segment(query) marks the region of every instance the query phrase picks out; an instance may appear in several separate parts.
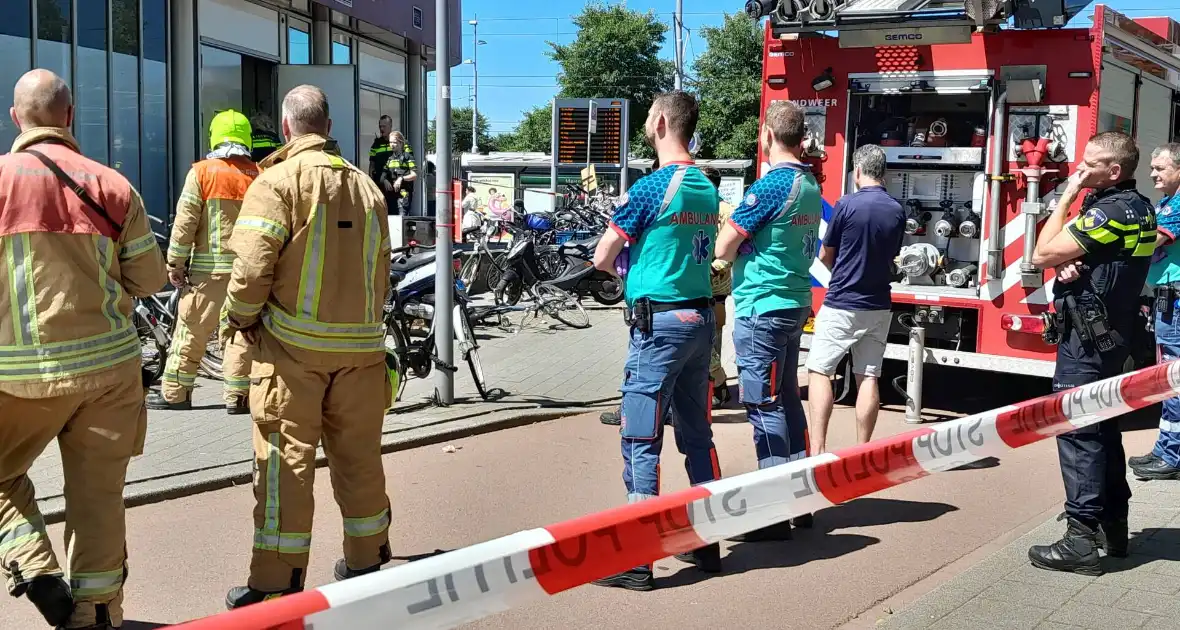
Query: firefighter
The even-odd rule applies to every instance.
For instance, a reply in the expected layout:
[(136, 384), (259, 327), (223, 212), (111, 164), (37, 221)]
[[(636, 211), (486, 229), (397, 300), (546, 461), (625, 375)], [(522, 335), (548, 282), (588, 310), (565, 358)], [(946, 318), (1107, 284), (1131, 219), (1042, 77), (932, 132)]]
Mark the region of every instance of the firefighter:
[[(1157, 237), (1156, 220), (1151, 203), (1137, 191), (1134, 176), (1140, 152), (1131, 136), (1114, 131), (1101, 133), (1089, 139), (1078, 167), (1068, 180), (1056, 207), (1044, 223), (1031, 262), (1038, 267), (1058, 267), (1054, 306), (1061, 328), (1053, 387), (1058, 392), (1121, 374), (1130, 354), (1130, 337), (1139, 317), (1139, 297), (1146, 281)], [(1108, 556), (1123, 557), (1127, 554), (1130, 488), (1127, 482), (1123, 446), (1117, 422), (1104, 421), (1056, 437), (1065, 487), (1067, 530), (1061, 541), (1031, 547), (1027, 555), (1038, 568), (1090, 575), (1102, 574), (1097, 550), (1104, 548)], [(1068, 209), (1086, 187), (1093, 190), (1082, 203), (1080, 216), (1067, 222)]]
[[(716, 235), (718, 192), (693, 162), (687, 147), (696, 127), (699, 110), (694, 96), (676, 91), (656, 96), (645, 124), (647, 141), (657, 150), (662, 168), (636, 181), (627, 194), (618, 200), (611, 223), (596, 248), (594, 264), (600, 270), (616, 274), (616, 259), (629, 243), (625, 292), (630, 314), (630, 347), (624, 370), (621, 431), (626, 496), (631, 503), (656, 497), (659, 493), (659, 467), (665, 419), (674, 412), (676, 445), (685, 456), (689, 480), (693, 485), (721, 478), (712, 436), (709, 412), (709, 360), (714, 332), (710, 261)], [(650, 566), (641, 566), (594, 582), (599, 585), (641, 591), (652, 590), (654, 582)], [(719, 545), (710, 544), (682, 557), (707, 573), (721, 571)]]
[[(723, 263), (714, 269), (711, 277), (714, 303), (715, 331), (710, 364), (710, 380), (712, 387), (713, 405), (718, 406), (726, 404), (731, 399), (727, 382), (728, 378), (721, 361), (723, 329), (726, 322), (726, 301), (732, 290), (732, 273)], [(728, 220), (734, 208), (722, 198), (719, 202), (719, 225), (724, 225)], [(721, 182), (720, 171), (711, 167), (706, 167), (701, 169), (714, 187), (719, 189)]]
[[(807, 420), (799, 394), (797, 368), (803, 326), (811, 310), (810, 267), (817, 253), (822, 206), (818, 182), (802, 159), (805, 130), (803, 109), (789, 101), (775, 101), (767, 108), (760, 140), (773, 167), (751, 186), (718, 235), (716, 256), (721, 268), (737, 260), (733, 289), (735, 320), (733, 338), (737, 361), (740, 398), (752, 426), (759, 469), (780, 465), (807, 456)], [(790, 521), (781, 521), (738, 537), (746, 542), (791, 539)], [(807, 516), (797, 524), (810, 526)]]
[[(52, 72), (40, 69), (25, 74), (16, 84), (10, 116), (21, 131), (8, 154), (0, 157), (0, 256), (8, 270), (2, 291), (4, 316), (0, 318), (0, 351), (4, 367), (0, 385), (0, 569), (12, 597), (26, 596), (53, 627), (106, 630), (121, 625), (123, 584), (127, 574), (123, 490), (129, 460), (142, 451), (146, 428), (139, 341), (132, 320), (132, 298), (150, 296), (166, 282), (163, 256), (149, 225), (141, 197), (120, 173), (83, 156), (69, 129), (75, 115), (68, 86)], [(67, 579), (51, 546), (27, 470), (55, 437), (59, 443), (65, 476)]]
[[(1180, 173), (1180, 143), (1169, 143), (1155, 149), (1152, 154), (1151, 175), (1156, 189), (1164, 194), (1156, 209), (1158, 228), (1158, 244), (1149, 272), (1148, 281), (1155, 291), (1155, 339), (1161, 361), (1173, 361), (1180, 358), (1180, 323), (1176, 309), (1180, 293), (1180, 246), (1175, 243), (1180, 234)], [(1175, 397), (1164, 400), (1158, 438), (1151, 452), (1145, 455), (1130, 458), (1128, 463), (1137, 477), (1143, 479), (1180, 479), (1180, 398)]]
[(273, 121), (270, 116), (261, 112), (255, 114), (250, 119), (252, 134), (251, 159), (256, 163), (260, 162), (267, 157), (283, 144), (280, 138), (274, 129)]
[(250, 408), (253, 418), (256, 463), (253, 549), (248, 584), (231, 590), (225, 603), (231, 609), (303, 590), (311, 541), (316, 446), (322, 441), (344, 523), (344, 557), (334, 565), (337, 580), (376, 571), (391, 558), (388, 540), (390, 505), (385, 490), (380, 450), (382, 422), (392, 391), (384, 363), (383, 300), (389, 285), (390, 250), (384, 201), (380, 190), (366, 174), (342, 158), (336, 143), (328, 137), (331, 125), (326, 97), (318, 87), (305, 85), (294, 88), (283, 100), (282, 130), (290, 141), (261, 164), (263, 171), (248, 191), (230, 243), (236, 257), (227, 298), (227, 323), (221, 337), (247, 337), (257, 352), (251, 377)]
[[(234, 257), (227, 246), (247, 188), (258, 174), (258, 167), (251, 159), (252, 129), (246, 117), (233, 109), (216, 114), (210, 125), (210, 154), (191, 168), (179, 198), (167, 256), (169, 281), (179, 290), (184, 291), (179, 304), (176, 327), (162, 379), (161, 391), (148, 394), (147, 407), (154, 410), (187, 410), (192, 408), (192, 391), (199, 366), (211, 337), (216, 334)], [(226, 346), (223, 353), (224, 401), (228, 414), (247, 414), (250, 364), (246, 346), (240, 342)]]
[(413, 195), (414, 183), (417, 177), (412, 148), (405, 144), (405, 139), (401, 132), (393, 132), (390, 137), (391, 154), (386, 164), (386, 180), (390, 183), (392, 194), (395, 204), (389, 207), (390, 214), (409, 214)]

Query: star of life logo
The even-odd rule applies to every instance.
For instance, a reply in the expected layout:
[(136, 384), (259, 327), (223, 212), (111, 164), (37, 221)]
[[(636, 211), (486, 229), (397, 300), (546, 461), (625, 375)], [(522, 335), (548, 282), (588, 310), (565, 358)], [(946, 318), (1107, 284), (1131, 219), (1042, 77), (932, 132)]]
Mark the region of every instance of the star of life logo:
[(692, 254), (694, 259), (697, 264), (702, 264), (709, 258), (711, 253), (710, 248), (711, 242), (711, 238), (705, 234), (704, 230), (698, 230), (694, 236), (693, 241), (693, 247)]

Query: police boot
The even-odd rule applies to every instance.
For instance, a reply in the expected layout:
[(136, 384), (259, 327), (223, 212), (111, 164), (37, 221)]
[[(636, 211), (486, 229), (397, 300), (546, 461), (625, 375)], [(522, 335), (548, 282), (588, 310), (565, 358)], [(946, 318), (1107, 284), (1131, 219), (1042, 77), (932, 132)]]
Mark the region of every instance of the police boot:
[(787, 520), (754, 530), (750, 532), (734, 536), (728, 539), (734, 542), (745, 542), (749, 543), (756, 542), (786, 541), (793, 540), (792, 526), (791, 522)]
[(1099, 544), (1105, 551), (1108, 557), (1125, 558), (1128, 554), (1129, 534), (1128, 521), (1124, 519), (1114, 521), (1106, 521), (1101, 524), (1098, 538)]
[(720, 573), (722, 570), (719, 543), (714, 543), (691, 551), (675, 555), (676, 559), (686, 563), (693, 564), (701, 571), (707, 573)]
[(334, 576), (337, 581), (342, 581), (359, 576), (373, 573), (379, 571), (383, 565), (389, 562), (392, 558), (391, 551), (387, 544), (380, 547), (379, 554), (380, 560), (377, 564), (361, 569), (353, 569), (348, 566), (346, 559), (342, 558), (337, 561), (334, 566)]
[(1142, 465), (1132, 465), (1131, 468), (1136, 478), (1148, 480), (1169, 480), (1180, 479), (1180, 469), (1170, 466), (1160, 458), (1153, 461)]
[(226, 410), (228, 415), (243, 415), (249, 413), (248, 398), (245, 394), (241, 395), (236, 395), (232, 397), (231, 401), (226, 403)]
[(55, 575), (45, 575), (32, 578), (29, 582), (18, 586), (12, 595), (19, 598), (23, 593), (51, 626), (58, 626), (67, 622), (74, 610), (75, 605), (69, 586), (61, 576)]
[(1050, 545), (1036, 545), (1029, 548), (1028, 555), (1033, 566), (1042, 569), (1076, 573), (1081, 575), (1096, 576), (1102, 575), (1098, 551), (1100, 544), (1098, 530), (1063, 514), (1057, 520), (1067, 519), (1068, 527), (1062, 539)]
[(170, 402), (166, 400), (161, 392), (155, 391), (149, 392), (145, 400), (146, 407), (150, 410), (192, 410), (191, 389), (185, 391), (186, 392), (185, 400), (178, 402)]
[(266, 592), (257, 590), (247, 586), (233, 587), (227, 594), (225, 603), (228, 610), (234, 609), (278, 598), (282, 596), (295, 594), (303, 591), (302, 580), (303, 571), (299, 568), (292, 571), (290, 586), (286, 589), (275, 592)]
[(592, 584), (600, 586), (621, 588), (634, 591), (649, 591), (654, 589), (654, 577), (650, 566), (640, 566), (620, 573), (593, 581)]

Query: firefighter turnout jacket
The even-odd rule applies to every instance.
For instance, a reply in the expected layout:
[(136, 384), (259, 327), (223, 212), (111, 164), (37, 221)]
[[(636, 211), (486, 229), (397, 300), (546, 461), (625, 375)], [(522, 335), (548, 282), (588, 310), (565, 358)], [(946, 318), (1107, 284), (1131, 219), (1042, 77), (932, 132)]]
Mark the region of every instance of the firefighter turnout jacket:
[[(128, 377), (138, 379), (140, 345), (132, 319), (132, 298), (152, 295), (167, 283), (161, 252), (149, 225), (141, 197), (120, 173), (81, 156), (77, 141), (65, 129), (35, 127), (18, 136), (9, 155), (0, 156), (0, 253), (7, 269), (7, 290), (0, 291), (0, 392), (30, 399), (98, 390)], [(35, 157), (22, 150), (33, 147), (60, 166), (103, 208), (118, 227), (97, 214)]]
[(232, 271), (234, 255), (226, 246), (232, 233), (247, 188), (258, 172), (257, 167), (247, 156), (235, 156), (227, 158), (210, 158), (194, 164), (187, 177), (179, 199), (167, 256), (168, 268), (186, 268), (191, 276), (227, 274)]
[(263, 172), (248, 190), (229, 245), (236, 255), (226, 303), (229, 327), (243, 330), (258, 323), (296, 359), (317, 365), (360, 366), (384, 362), (383, 304), (389, 285), (390, 247), (384, 200), (376, 185), (360, 170), (340, 157), (335, 140), (312, 134), (293, 139), (261, 163)]

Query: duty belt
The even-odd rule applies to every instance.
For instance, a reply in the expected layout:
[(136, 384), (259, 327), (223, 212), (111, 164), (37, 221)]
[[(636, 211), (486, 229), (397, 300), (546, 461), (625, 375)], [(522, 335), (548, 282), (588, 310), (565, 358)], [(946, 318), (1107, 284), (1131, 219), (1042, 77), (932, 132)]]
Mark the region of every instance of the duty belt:
[(712, 298), (700, 298), (696, 299), (668, 302), (651, 301), (651, 312), (656, 313), (689, 309), (703, 309), (712, 308), (715, 302)]

